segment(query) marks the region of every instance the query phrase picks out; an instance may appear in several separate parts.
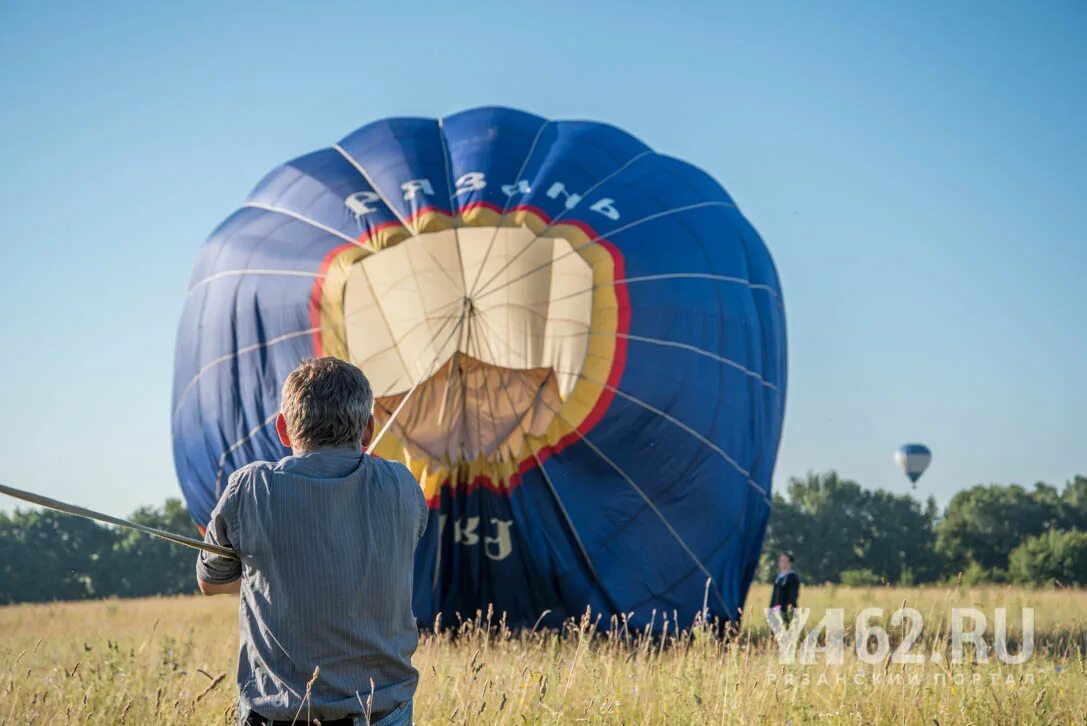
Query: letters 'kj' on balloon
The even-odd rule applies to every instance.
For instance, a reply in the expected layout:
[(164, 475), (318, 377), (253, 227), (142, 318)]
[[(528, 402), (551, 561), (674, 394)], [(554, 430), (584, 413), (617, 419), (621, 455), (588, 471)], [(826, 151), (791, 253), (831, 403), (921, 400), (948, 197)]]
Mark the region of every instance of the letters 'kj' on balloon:
[(374, 385), (376, 428), (385, 430), (374, 454), (404, 462), (415, 475), (432, 508), (416, 561), (414, 610), (423, 624), (492, 607), (512, 624), (555, 623), (590, 609), (603, 616), (633, 613), (631, 625), (660, 627), (663, 612), (688, 624), (703, 608), (710, 618), (737, 619), (757, 563), (769, 510), (771, 479), (782, 427), (786, 380), (785, 319), (779, 280), (767, 248), (721, 185), (692, 165), (658, 153), (623, 131), (601, 123), (549, 120), (507, 108), (478, 108), (441, 119), (395, 118), (368, 124), (331, 146), (274, 168), (199, 250), (178, 334), (173, 399), (173, 438), (177, 473), (189, 508), (203, 525), (233, 470), (256, 459), (275, 460), (286, 454), (273, 432), (283, 378), (305, 357), (332, 355), (359, 365)]

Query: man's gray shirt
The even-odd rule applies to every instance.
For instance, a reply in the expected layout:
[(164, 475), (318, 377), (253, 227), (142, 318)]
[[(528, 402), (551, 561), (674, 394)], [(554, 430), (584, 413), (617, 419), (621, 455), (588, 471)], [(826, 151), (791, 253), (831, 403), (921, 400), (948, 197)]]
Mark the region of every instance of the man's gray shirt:
[(418, 632), (411, 606), (415, 546), (426, 528), (428, 509), (420, 488), (406, 466), (364, 455), (357, 447), (316, 450), (286, 458), (277, 463), (255, 462), (235, 472), (210, 518), (205, 541), (235, 549), (241, 561), (202, 552), (197, 565), (198, 578), (208, 583), (224, 584), (241, 577), (238, 684), (241, 705), (269, 719), (292, 720), (301, 706), (307, 684), (318, 666), (321, 671), (312, 688), (309, 710), (310, 718), (336, 719), (365, 713), (373, 681), (372, 713), (388, 711), (413, 698), (418, 675), (410, 660), (417, 646)]

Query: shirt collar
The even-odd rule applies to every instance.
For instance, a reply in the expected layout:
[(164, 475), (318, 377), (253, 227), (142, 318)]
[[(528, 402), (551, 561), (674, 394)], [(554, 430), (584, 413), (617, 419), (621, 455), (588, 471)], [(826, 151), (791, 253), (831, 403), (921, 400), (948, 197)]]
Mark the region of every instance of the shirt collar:
[(348, 475), (358, 467), (363, 453), (360, 445), (328, 447), (297, 453), (280, 460), (278, 467), (282, 470), (308, 477), (319, 478), (338, 478)]

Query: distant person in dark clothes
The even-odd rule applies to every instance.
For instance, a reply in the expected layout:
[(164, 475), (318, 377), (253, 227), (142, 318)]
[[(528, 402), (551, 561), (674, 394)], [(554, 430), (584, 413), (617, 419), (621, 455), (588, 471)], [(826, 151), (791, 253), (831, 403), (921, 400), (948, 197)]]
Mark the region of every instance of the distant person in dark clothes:
[(798, 600), (800, 585), (800, 579), (793, 569), (794, 558), (791, 552), (782, 552), (778, 558), (778, 574), (774, 580), (770, 608), (779, 612), (783, 623), (787, 626), (792, 618), (793, 612), (798, 605)]

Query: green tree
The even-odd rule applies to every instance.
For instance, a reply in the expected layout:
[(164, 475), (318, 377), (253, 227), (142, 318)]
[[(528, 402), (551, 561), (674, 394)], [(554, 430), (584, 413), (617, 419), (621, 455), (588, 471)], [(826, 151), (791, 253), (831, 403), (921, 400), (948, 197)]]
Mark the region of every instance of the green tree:
[(892, 583), (933, 581), (941, 575), (941, 561), (935, 549), (935, 528), (938, 512), (935, 500), (931, 498), (923, 504), (907, 494), (895, 494), (882, 490), (868, 491), (865, 506), (865, 532), (860, 547), (864, 568)]
[(81, 599), (112, 594), (104, 585), (103, 577), (116, 536), (113, 531), (87, 520), (46, 510), (42, 511), (17, 511), (11, 516), (0, 516), (0, 549), (3, 555), (0, 566), (0, 600), (8, 602)]
[[(113, 565), (109, 588), (117, 595), (131, 597), (159, 594), (177, 594), (193, 592), (195, 588), (195, 555), (193, 550), (132, 530), (121, 530), (114, 545), (111, 557)], [(132, 514), (129, 520), (143, 525), (196, 538), (200, 536), (185, 506), (179, 499), (171, 498), (161, 507), (142, 507)]]
[(1021, 583), (1038, 584), (1060, 583), (1064, 584), (1087, 585), (1087, 531), (1075, 530), (1051, 530), (1045, 533), (1028, 539), (1014, 549), (1009, 556), (1009, 573), (1014, 580)]
[(865, 531), (864, 492), (856, 482), (840, 479), (835, 471), (820, 474), (810, 473), (805, 478), (791, 478), (788, 487), (788, 499), (775, 495), (765, 550), (770, 562), (775, 561), (777, 552), (790, 551), (797, 557), (796, 566), (807, 582), (837, 581), (841, 570), (863, 568), (862, 543)]
[(946, 559), (953, 571), (962, 571), (972, 563), (988, 571), (1007, 570), (1009, 553), (1025, 539), (1043, 533), (1058, 523), (1061, 515), (1060, 500), (1051, 486), (1040, 484), (1031, 492), (1018, 485), (978, 485), (958, 493), (952, 498), (945, 516), (937, 527), (937, 545), (940, 552)]
[(934, 550), (937, 512), (934, 500), (922, 503), (905, 494), (899, 495), (881, 490), (865, 490), (857, 482), (842, 479), (834, 471), (791, 479), (787, 498), (776, 495), (767, 538), (765, 562), (766, 574), (772, 574), (772, 564), (778, 551), (792, 551), (797, 557), (797, 567), (810, 582), (839, 581), (843, 571), (868, 571), (876, 578), (893, 582), (934, 580), (941, 574), (940, 561)]
[(1060, 497), (1060, 513), (1061, 527), (1065, 529), (1076, 529), (1087, 531), (1087, 476), (1077, 475), (1073, 480), (1067, 483)]

